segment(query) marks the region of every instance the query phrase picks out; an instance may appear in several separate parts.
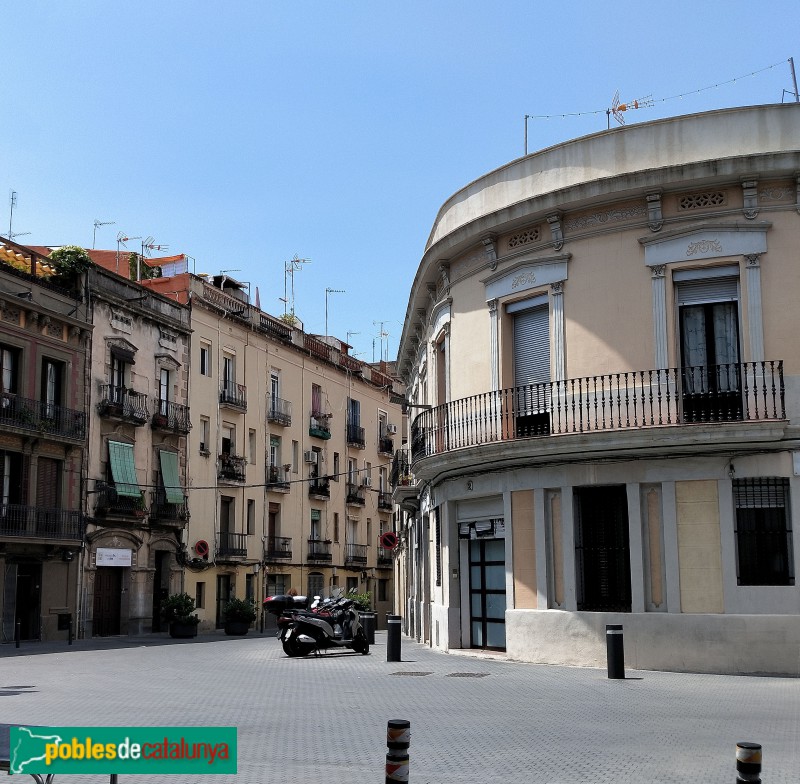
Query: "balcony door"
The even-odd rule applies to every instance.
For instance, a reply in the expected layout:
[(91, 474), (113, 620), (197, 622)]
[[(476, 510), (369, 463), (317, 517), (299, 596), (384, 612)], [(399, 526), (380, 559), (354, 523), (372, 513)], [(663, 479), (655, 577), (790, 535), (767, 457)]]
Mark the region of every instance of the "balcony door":
[(741, 420), (743, 412), (739, 344), (738, 293), (738, 277), (731, 276), (708, 279), (678, 282), (677, 293), (679, 312), (683, 417), (686, 422), (708, 422)]
[(550, 431), (550, 364), (549, 309), (546, 295), (507, 306), (507, 311), (513, 315), (514, 350), (515, 423), (517, 437), (547, 435)]

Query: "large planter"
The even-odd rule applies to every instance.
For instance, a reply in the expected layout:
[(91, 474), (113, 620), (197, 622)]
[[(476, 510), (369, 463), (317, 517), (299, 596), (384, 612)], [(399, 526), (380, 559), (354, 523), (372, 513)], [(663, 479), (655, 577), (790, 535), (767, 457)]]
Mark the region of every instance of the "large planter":
[(192, 638), (197, 636), (197, 623), (192, 622), (171, 621), (169, 628), (170, 637), (175, 638)]
[(225, 621), (224, 628), (225, 634), (231, 636), (242, 636), (248, 633), (250, 626), (250, 622), (244, 621)]

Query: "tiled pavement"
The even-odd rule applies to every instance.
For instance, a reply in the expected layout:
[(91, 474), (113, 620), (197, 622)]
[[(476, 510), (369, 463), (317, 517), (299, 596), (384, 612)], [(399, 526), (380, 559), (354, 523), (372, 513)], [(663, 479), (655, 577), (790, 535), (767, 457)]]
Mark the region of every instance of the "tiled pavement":
[[(387, 718), (411, 720), (410, 779), (411, 784), (483, 784), (487, 782), (534, 782), (546, 784), (653, 782), (728, 784), (735, 781), (735, 743), (743, 739), (763, 743), (764, 750), (763, 784), (796, 784), (800, 779), (800, 681), (793, 679), (720, 676), (628, 671), (625, 681), (609, 681), (604, 670), (538, 666), (491, 657), (442, 654), (404, 638), (402, 663), (386, 663), (385, 634), (379, 632), (369, 657), (346, 653), (288, 660), (272, 635), (231, 638), (208, 636), (192, 641), (171, 641), (161, 636), (77, 642), (70, 649), (63, 643), (28, 643), (0, 646), (0, 722), (61, 725), (238, 726), (239, 775), (179, 777), (181, 782), (304, 782), (319, 784), (383, 782)], [(122, 781), (176, 783), (176, 776), (122, 776)], [(82, 782), (100, 782), (100, 777), (80, 777)]]

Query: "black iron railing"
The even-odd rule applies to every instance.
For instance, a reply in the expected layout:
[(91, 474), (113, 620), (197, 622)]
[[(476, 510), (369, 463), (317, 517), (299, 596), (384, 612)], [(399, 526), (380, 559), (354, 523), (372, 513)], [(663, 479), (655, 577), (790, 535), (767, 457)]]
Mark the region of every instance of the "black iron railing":
[(247, 410), (247, 403), (246, 386), (242, 384), (237, 384), (230, 382), (226, 382), (220, 389), (220, 404), (242, 410)]
[(154, 413), (151, 420), (151, 424), (155, 428), (183, 433), (188, 433), (191, 428), (191, 424), (189, 414), (189, 407), (172, 401), (154, 398)]
[(145, 423), (149, 417), (146, 396), (122, 386), (117, 386), (110, 384), (102, 384), (100, 388), (100, 399), (98, 403), (98, 412), (104, 416), (115, 417), (127, 420), (140, 425)]
[(346, 486), (346, 504), (362, 505), (361, 506), (365, 505), (365, 493), (364, 488), (355, 484), (348, 483)]
[(393, 459), (390, 477), (390, 483), (393, 488), (400, 486), (411, 486), (413, 483), (413, 477), (411, 471), (410, 451), (407, 445), (404, 448), (395, 452)]
[(225, 531), (219, 532), (219, 543), (217, 553), (217, 557), (246, 557), (247, 553), (247, 535), (243, 533), (237, 533)]
[(355, 446), (362, 449), (366, 447), (365, 438), (365, 431), (363, 427), (353, 424), (347, 423), (347, 444), (350, 446)]
[(379, 453), (388, 455), (393, 454), (394, 450), (394, 442), (392, 438), (384, 437), (379, 439), (378, 449)]
[(327, 416), (324, 416), (320, 414), (312, 414), (310, 418), (309, 431), (310, 436), (327, 440), (331, 438), (331, 434)]
[(308, 561), (332, 561), (331, 545), (330, 541), (314, 539), (308, 539)]
[(274, 396), (269, 395), (267, 402), (268, 409), (267, 412), (267, 421), (284, 426), (291, 426), (291, 402)]
[(140, 491), (138, 496), (120, 495), (114, 487), (107, 486), (97, 491), (95, 513), (102, 516), (110, 514), (142, 519), (148, 515), (148, 510), (144, 501), (144, 493)]
[(348, 544), (345, 545), (345, 564), (366, 565), (367, 561), (368, 546), (361, 544)]
[(37, 507), (14, 504), (3, 504), (0, 508), (0, 537), (11, 537), (81, 541), (85, 530), (85, 519), (80, 511)]
[(379, 491), (377, 505), (379, 510), (392, 510), (392, 494), (388, 492)]
[(381, 548), (378, 552), (377, 556), (376, 561), (377, 568), (391, 568), (393, 565), (393, 558), (391, 554)]
[(309, 496), (326, 498), (330, 498), (330, 482), (328, 478), (316, 478), (308, 483), (308, 490)]
[(181, 503), (168, 502), (165, 490), (159, 489), (151, 493), (150, 519), (154, 521), (182, 524), (189, 519), (188, 502), (188, 498), (185, 494)]
[(270, 465), (268, 468), (268, 484), (271, 486), (267, 489), (290, 489), (290, 482), (289, 469), (282, 466), (274, 466)]
[(244, 482), (246, 477), (246, 458), (233, 455), (221, 454), (219, 458), (218, 478), (223, 480), (237, 482)]
[(20, 428), (45, 434), (50, 437), (62, 437), (81, 441), (85, 437), (86, 427), (86, 413), (66, 408), (50, 403), (23, 398), (9, 393), (3, 393), (0, 397), (0, 426)]
[(265, 553), (266, 560), (287, 560), (292, 558), (292, 539), (288, 537), (283, 537), (271, 536), (267, 538)]
[(460, 399), (422, 412), (412, 424), (412, 461), (457, 449), (494, 442), (540, 436), (702, 423), (777, 420), (785, 419), (783, 361), (761, 361), (711, 366), (633, 371), (516, 387)]

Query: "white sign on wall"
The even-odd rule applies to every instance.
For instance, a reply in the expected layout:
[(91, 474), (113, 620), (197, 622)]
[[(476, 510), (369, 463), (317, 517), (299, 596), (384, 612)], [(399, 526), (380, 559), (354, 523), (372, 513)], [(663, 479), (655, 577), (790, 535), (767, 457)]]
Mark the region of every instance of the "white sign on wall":
[(130, 567), (132, 564), (132, 550), (120, 548), (97, 548), (96, 553), (96, 566), (103, 566)]

